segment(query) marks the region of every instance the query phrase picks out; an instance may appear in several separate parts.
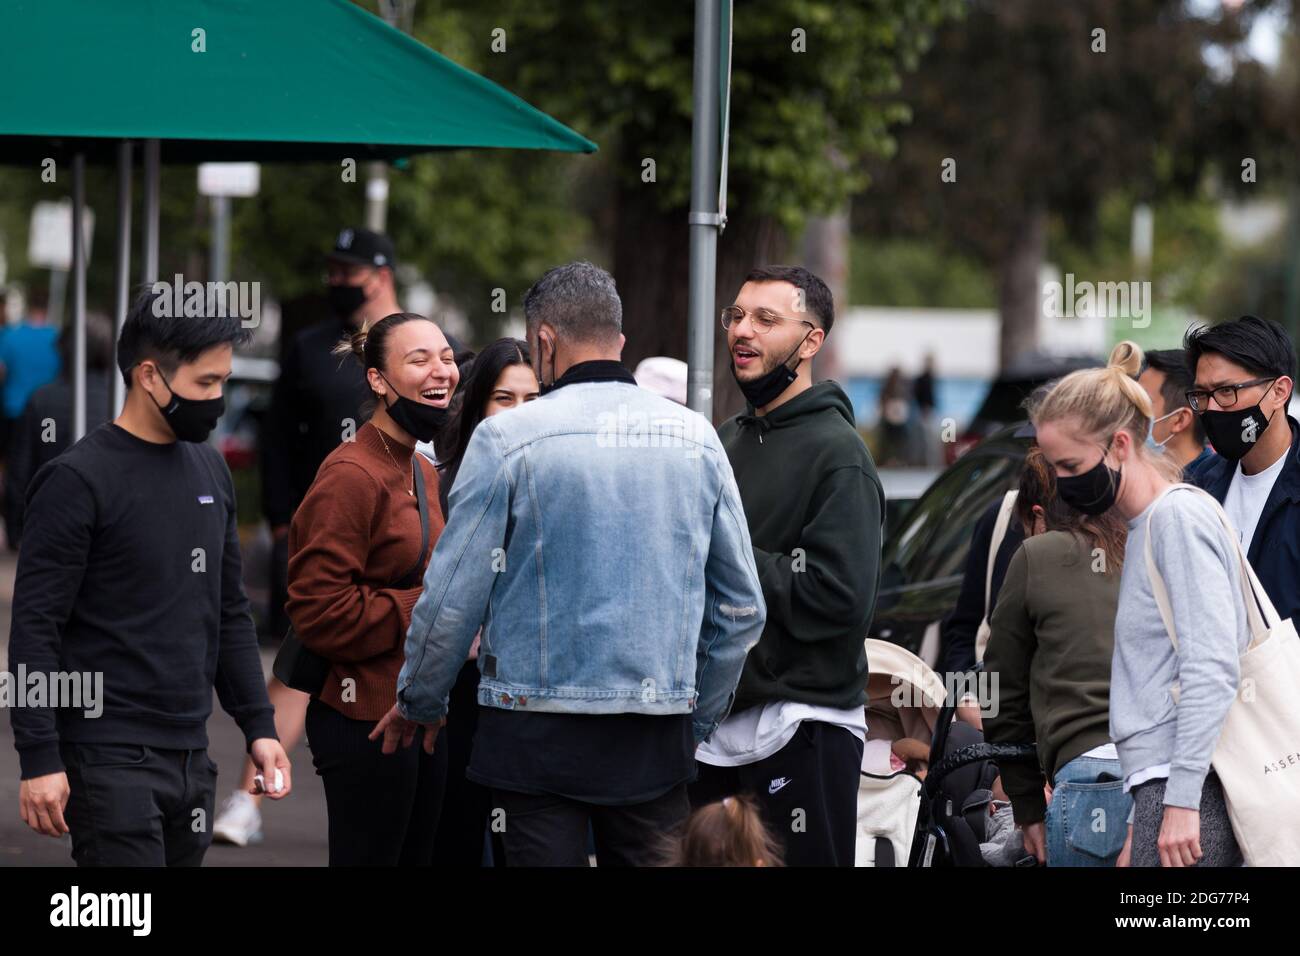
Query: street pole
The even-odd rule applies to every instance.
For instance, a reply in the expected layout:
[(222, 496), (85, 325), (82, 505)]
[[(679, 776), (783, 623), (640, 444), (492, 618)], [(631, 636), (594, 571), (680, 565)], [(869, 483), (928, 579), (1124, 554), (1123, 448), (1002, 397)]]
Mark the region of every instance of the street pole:
[(160, 144), (157, 139), (145, 140), (143, 153), (144, 161), (144, 233), (141, 282), (149, 286), (158, 279), (159, 263), (160, 197)]
[(717, 237), (722, 223), (718, 206), (719, 161), (720, 147), (719, 122), (720, 0), (696, 0), (693, 76), (692, 169), (691, 196), (689, 217), (688, 360), (688, 406), (712, 421), (714, 338), (715, 326)]
[(74, 157), (73, 166), (72, 248), (74, 345), (73, 362), (73, 442), (79, 441), (85, 434), (86, 428), (86, 254), (84, 242), (85, 168), (85, 155), (78, 152)]
[[(130, 141), (124, 140), (118, 146), (117, 246), (115, 284), (114, 343), (119, 338), (129, 304), (130, 288), (131, 223), (132, 213), (132, 175), (133, 171), (132, 148)], [(112, 394), (111, 417), (115, 417), (125, 403), (125, 386), (120, 375), (112, 374)]]
[(211, 199), (212, 229), (210, 273), (210, 281), (223, 283), (229, 278), (229, 252), (231, 201), (228, 195), (213, 195)]

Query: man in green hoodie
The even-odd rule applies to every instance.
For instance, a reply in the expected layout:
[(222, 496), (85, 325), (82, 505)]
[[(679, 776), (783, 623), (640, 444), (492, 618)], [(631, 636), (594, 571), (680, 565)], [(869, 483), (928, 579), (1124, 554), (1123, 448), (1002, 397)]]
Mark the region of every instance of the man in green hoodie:
[(754, 269), (722, 317), (736, 380), (749, 403), (746, 411), (718, 428), (741, 494), (769, 616), (759, 642), (747, 656), (730, 715), (696, 752), (699, 776), (690, 791), (695, 807), (743, 791), (757, 799), (769, 829), (784, 845), (786, 865), (854, 865), (857, 788), (864, 747), (867, 664), (863, 643), (875, 604), (879, 578), (884, 497), (873, 461), (856, 430), (850, 400), (834, 381), (813, 384), (810, 365), (833, 325), (833, 297), (823, 281), (802, 267), (770, 266)]

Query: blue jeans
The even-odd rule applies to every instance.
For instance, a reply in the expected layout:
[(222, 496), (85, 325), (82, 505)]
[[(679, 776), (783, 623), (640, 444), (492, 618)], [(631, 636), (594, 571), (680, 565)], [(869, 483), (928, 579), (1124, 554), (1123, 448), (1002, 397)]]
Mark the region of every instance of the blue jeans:
[(1055, 778), (1052, 798), (1048, 806), (1045, 820), (1048, 866), (1113, 866), (1124, 844), (1131, 799), (1124, 791), (1119, 760), (1093, 758), (1080, 756), (1063, 765)]

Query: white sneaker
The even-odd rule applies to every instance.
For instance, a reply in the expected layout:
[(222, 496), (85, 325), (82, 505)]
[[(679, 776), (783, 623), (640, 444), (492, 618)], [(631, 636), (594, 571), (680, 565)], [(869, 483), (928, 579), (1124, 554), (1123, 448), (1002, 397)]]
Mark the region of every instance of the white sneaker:
[(223, 803), (214, 824), (213, 835), (214, 840), (243, 847), (251, 843), (260, 843), (263, 838), (261, 814), (252, 795), (236, 790)]

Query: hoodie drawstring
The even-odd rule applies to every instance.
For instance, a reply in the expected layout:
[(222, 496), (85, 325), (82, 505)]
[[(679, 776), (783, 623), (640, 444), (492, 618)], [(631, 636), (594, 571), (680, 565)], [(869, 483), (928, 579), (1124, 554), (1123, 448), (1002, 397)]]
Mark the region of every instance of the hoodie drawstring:
[(744, 415), (737, 416), (737, 425), (742, 428), (753, 427), (756, 429), (760, 444), (763, 444), (763, 434), (771, 428), (771, 424), (764, 416)]

